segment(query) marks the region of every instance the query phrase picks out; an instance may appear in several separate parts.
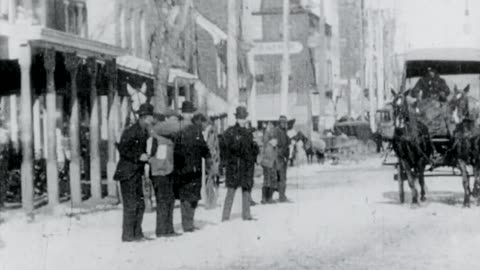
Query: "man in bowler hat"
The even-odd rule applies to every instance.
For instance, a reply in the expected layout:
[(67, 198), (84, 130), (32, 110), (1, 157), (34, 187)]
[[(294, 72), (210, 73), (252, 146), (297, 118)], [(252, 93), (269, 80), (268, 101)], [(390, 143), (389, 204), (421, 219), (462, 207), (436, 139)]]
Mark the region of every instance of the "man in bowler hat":
[(259, 150), (257, 145), (254, 141), (253, 134), (247, 127), (247, 122), (248, 112), (244, 106), (237, 107), (235, 115), (236, 119), (236, 124), (225, 131), (222, 144), (226, 167), (226, 185), (228, 189), (223, 210), (222, 221), (229, 220), (236, 190), (242, 188), (242, 218), (245, 220), (253, 220), (250, 211), (251, 198), (250, 193), (253, 186), (254, 168)]
[[(174, 136), (174, 165), (175, 189), (176, 197), (181, 201), (181, 207), (182, 225), (184, 232), (192, 232), (196, 229), (194, 225), (194, 215), (198, 202), (201, 198), (202, 176), (202, 158), (208, 158), (210, 155), (209, 149), (205, 141), (202, 133), (207, 125), (207, 118), (201, 114), (195, 114), (191, 119), (191, 124), (184, 128)], [(188, 111), (195, 111), (193, 107)]]
[(123, 201), (123, 214), (122, 241), (127, 242), (145, 240), (142, 230), (142, 222), (145, 209), (145, 205), (142, 182), (142, 178), (144, 171), (144, 167), (149, 158), (146, 152), (146, 142), (149, 137), (149, 133), (148, 129), (153, 120), (153, 106), (147, 103), (141, 105), (137, 113), (139, 117), (136, 123), (125, 130), (122, 135), (117, 147), (120, 154), (120, 159), (115, 172), (114, 179), (120, 182), (121, 190), (121, 194)]

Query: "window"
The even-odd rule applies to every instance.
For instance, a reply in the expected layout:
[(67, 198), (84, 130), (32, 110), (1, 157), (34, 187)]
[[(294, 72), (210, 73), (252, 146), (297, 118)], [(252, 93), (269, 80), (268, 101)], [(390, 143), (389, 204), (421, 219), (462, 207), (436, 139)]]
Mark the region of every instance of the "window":
[(143, 9), (140, 13), (140, 40), (141, 38), (140, 54), (141, 56), (146, 58), (147, 45), (146, 34), (146, 26), (144, 14), (144, 13)]
[(222, 89), (227, 87), (227, 81), (226, 68), (225, 64), (221, 60), (219, 56), (217, 56), (217, 84), (218, 88)]
[(333, 87), (333, 67), (332, 62), (331, 60), (327, 60), (327, 87), (328, 89), (332, 89)]
[(122, 48), (126, 48), (127, 47), (126, 36), (125, 17), (125, 12), (123, 8), (124, 7), (120, 7), (119, 23), (120, 45)]
[(135, 33), (136, 33), (135, 14), (133, 9), (131, 9), (130, 12), (129, 20), (130, 24), (130, 49), (132, 50), (132, 54), (136, 55), (136, 49), (137, 51), (136, 44), (136, 37)]

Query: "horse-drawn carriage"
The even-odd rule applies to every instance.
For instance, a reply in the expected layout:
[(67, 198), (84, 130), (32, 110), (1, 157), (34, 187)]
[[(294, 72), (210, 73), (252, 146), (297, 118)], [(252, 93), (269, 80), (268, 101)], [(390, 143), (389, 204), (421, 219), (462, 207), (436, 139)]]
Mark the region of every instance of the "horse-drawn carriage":
[[(420, 200), (426, 200), (424, 176), (426, 171), (433, 171), (441, 167), (450, 167), (455, 176), (455, 170), (459, 170), (461, 175), (464, 189), (464, 206), (470, 206), (470, 196), (478, 197), (480, 189), (480, 106), (477, 100), (480, 99), (480, 86), (479, 82), (480, 68), (480, 50), (470, 49), (424, 49), (410, 52), (404, 55), (404, 68), (400, 93), (393, 92), (394, 98), (391, 104), (377, 112), (377, 119), (379, 123), (379, 132), (390, 141), (398, 160), (396, 165), (397, 173), (394, 178), (398, 183), (400, 203), (404, 203), (404, 181), (407, 180), (412, 191), (412, 203), (418, 203), (418, 193), (415, 185), (418, 180), (421, 189)], [(470, 192), (470, 167), (475, 175), (474, 191)], [(440, 92), (436, 93), (437, 82), (443, 83), (448, 93)], [(431, 96), (424, 98), (424, 91), (432, 91)], [(420, 80), (423, 84), (427, 89), (419, 88)], [(435, 76), (436, 82), (425, 77)], [(463, 90), (458, 90), (459, 85)]]

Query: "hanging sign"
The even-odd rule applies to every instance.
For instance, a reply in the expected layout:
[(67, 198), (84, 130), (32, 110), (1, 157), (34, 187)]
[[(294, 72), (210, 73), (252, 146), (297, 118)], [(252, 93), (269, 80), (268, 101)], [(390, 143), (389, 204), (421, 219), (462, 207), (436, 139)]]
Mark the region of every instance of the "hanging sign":
[[(259, 55), (270, 55), (281, 54), (283, 53), (284, 43), (282, 42), (259, 42), (254, 44), (254, 46), (251, 52), (254, 54)], [(303, 49), (303, 45), (299, 42), (297, 42), (293, 41), (295, 42), (290, 42), (288, 46), (289, 52), (291, 54), (295, 54), (300, 53)]]

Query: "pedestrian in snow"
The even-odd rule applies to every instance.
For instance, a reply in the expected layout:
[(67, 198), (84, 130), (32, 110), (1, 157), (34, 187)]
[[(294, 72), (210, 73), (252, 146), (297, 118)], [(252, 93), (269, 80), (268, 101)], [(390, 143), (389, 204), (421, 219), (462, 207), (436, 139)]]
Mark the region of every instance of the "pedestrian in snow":
[[(173, 156), (174, 146), (173, 142), (166, 137), (156, 134), (152, 129), (151, 136), (147, 141), (147, 152), (150, 156), (149, 162), (146, 169), (147, 175), (151, 180), (155, 192), (156, 204), (156, 211), (157, 215), (156, 220), (156, 236), (161, 237), (176, 236), (173, 224), (173, 217), (175, 198), (173, 188), (173, 182), (174, 180), (171, 174), (173, 172), (174, 164)], [(153, 126), (157, 124), (165, 121), (165, 116), (160, 114), (156, 114)]]
[[(9, 155), (9, 140), (8, 133), (7, 129), (3, 127), (3, 121), (0, 120), (0, 209), (3, 207), (6, 199), (7, 187), (8, 167)], [(1, 224), (1, 219), (0, 222)]]
[(219, 182), (218, 180), (220, 176), (220, 150), (218, 134), (217, 128), (215, 124), (211, 118), (209, 124), (204, 133), (204, 138), (208, 146), (210, 153), (210, 157), (205, 162), (205, 196), (206, 194), (205, 204), (207, 209), (212, 209), (217, 206)]
[(277, 165), (276, 165), (278, 153), (277, 145), (278, 143), (274, 133), (274, 127), (272, 123), (269, 123), (266, 128), (263, 137), (263, 144), (261, 166), (262, 164), (264, 178), (263, 182), (262, 193), (262, 198), (261, 203), (264, 204), (272, 203), (274, 202), (272, 198), (274, 192), (278, 187), (277, 175), (276, 170)]
[(201, 197), (202, 177), (202, 158), (206, 159), (210, 156), (209, 149), (202, 134), (207, 125), (207, 120), (205, 116), (201, 114), (195, 114), (192, 119), (192, 124), (182, 130), (175, 136), (174, 143), (174, 164), (175, 184), (178, 189), (178, 197), (181, 202), (181, 206), (182, 224), (184, 232), (192, 232), (195, 230), (194, 223), (194, 218), (195, 210)]
[(224, 134), (223, 149), (226, 167), (226, 185), (228, 189), (223, 210), (222, 221), (229, 220), (236, 190), (242, 188), (242, 218), (245, 220), (253, 220), (250, 211), (250, 206), (251, 200), (250, 193), (253, 186), (253, 177), (254, 167), (258, 153), (258, 147), (254, 141), (252, 132), (246, 128), (246, 120), (248, 113), (245, 107), (241, 106), (236, 109), (235, 115), (237, 122), (234, 126), (227, 129)]
[(120, 154), (120, 159), (115, 172), (114, 179), (120, 182), (123, 205), (123, 218), (122, 241), (127, 242), (134, 241), (145, 240), (142, 230), (142, 223), (145, 206), (142, 181), (142, 177), (144, 172), (144, 166), (149, 157), (146, 152), (146, 143), (149, 136), (149, 127), (153, 120), (153, 106), (149, 104), (142, 104), (137, 112), (139, 117), (136, 123), (125, 130), (122, 135), (120, 142), (116, 145)]
[(286, 195), (287, 169), (290, 149), (289, 151), (290, 140), (287, 134), (288, 124), (287, 117), (282, 115), (279, 119), (279, 126), (274, 129), (274, 135), (277, 140), (277, 154), (276, 167), (278, 183), (279, 199), (280, 202), (290, 202)]
[[(249, 161), (253, 164), (250, 164), (249, 169), (250, 169), (249, 174), (252, 178), (252, 181), (254, 181), (255, 175), (255, 165), (257, 160), (258, 154), (257, 152), (257, 157), (253, 160)], [(248, 120), (246, 126), (246, 127), (251, 133), (255, 143), (256, 143), (255, 138), (256, 129), (253, 127), (251, 121)], [(257, 204), (253, 199), (250, 191), (250, 205), (253, 206), (257, 205)], [(258, 143), (257, 146), (258, 148)]]

